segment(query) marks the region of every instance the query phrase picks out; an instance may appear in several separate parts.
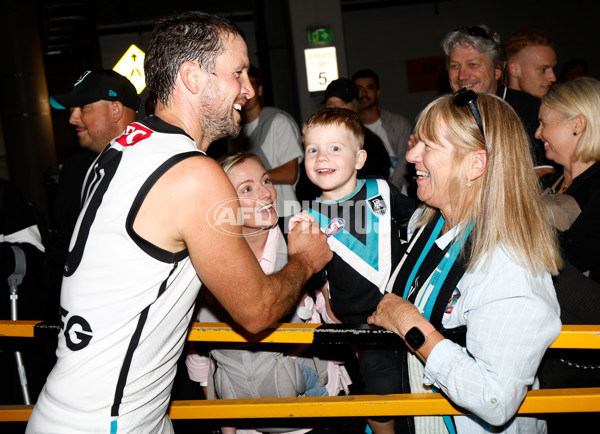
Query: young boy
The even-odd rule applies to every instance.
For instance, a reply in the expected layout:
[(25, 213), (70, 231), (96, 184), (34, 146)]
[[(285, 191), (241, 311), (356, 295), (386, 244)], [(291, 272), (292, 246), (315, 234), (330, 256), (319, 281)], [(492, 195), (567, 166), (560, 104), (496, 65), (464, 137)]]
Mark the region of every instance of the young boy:
[[(309, 118), (303, 128), (303, 138), (305, 150), (305, 169), (308, 177), (323, 193), (302, 212), (291, 219), (290, 224), (294, 225), (301, 221), (317, 220), (328, 237), (328, 243), (335, 255), (326, 267), (329, 298), (332, 316), (336, 317), (344, 323), (355, 325), (366, 324), (366, 318), (375, 311), (380, 300), (386, 292), (386, 286), (391, 275), (401, 258), (401, 226), (405, 226), (415, 207), (414, 202), (383, 179), (357, 179), (357, 171), (365, 163), (367, 156), (363, 149), (364, 131), (359, 116), (350, 110), (339, 108), (324, 108)], [(382, 349), (372, 346), (358, 347), (358, 361), (365, 394), (389, 394), (402, 392), (399, 361), (394, 350)], [(391, 418), (375, 418), (367, 421), (375, 434), (393, 432), (394, 424)]]

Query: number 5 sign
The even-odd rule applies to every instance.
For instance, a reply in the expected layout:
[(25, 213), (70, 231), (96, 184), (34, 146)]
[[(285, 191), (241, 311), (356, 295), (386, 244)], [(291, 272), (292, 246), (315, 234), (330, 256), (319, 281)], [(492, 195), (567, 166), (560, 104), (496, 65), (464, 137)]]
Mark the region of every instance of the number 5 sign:
[(304, 49), (307, 75), (308, 88), (309, 92), (315, 92), (324, 91), (330, 82), (338, 78), (338, 73), (336, 51), (334, 46)]

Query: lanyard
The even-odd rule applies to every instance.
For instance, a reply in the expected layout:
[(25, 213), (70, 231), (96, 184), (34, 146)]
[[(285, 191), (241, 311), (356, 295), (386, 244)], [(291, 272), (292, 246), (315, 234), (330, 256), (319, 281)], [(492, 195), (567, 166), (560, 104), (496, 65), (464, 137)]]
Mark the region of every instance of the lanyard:
[[(465, 232), (463, 238), (460, 242), (453, 242), (449, 249), (433, 272), (431, 277), (422, 292), (422, 297), (429, 294), (422, 313), (429, 321), (435, 303), (441, 288), (444, 282), (456, 260), (472, 228), (472, 224), (469, 224)], [(440, 216), (438, 220), (409, 277), (406, 283), (404, 291), (403, 298), (408, 299), (411, 294), (411, 289), (413, 289), (413, 284), (420, 267), (431, 249), (435, 241), (438, 237), (445, 222), (443, 216)]]
[[(463, 245), (471, 230), (473, 225), (469, 224), (462, 239), (458, 242), (453, 242), (449, 249), (433, 272), (431, 278), (425, 282), (426, 287), (421, 293), (421, 297), (427, 297), (423, 314), (429, 321), (433, 308), (443, 284), (458, 256)], [(442, 215), (440, 216), (409, 277), (405, 286), (403, 297), (408, 300), (414, 280), (419, 269), (440, 233), (445, 221)], [(445, 426), (450, 434), (456, 434), (455, 427), (451, 416), (442, 416)], [(431, 388), (436, 394), (440, 391), (435, 387)], [(415, 300), (415, 306), (419, 302)]]

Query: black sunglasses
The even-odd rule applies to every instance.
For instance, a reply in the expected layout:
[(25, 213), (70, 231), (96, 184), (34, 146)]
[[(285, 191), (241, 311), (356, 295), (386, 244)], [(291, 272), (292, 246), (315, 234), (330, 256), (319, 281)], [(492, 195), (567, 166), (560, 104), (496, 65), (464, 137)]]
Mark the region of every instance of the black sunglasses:
[(468, 106), (472, 114), (475, 119), (477, 125), (483, 136), (485, 141), (485, 136), (483, 128), (482, 119), (479, 111), (476, 104), (477, 97), (477, 93), (472, 90), (465, 88), (463, 88), (457, 91), (456, 91), (453, 97), (453, 101), (456, 106), (461, 107)]
[(480, 37), (486, 39), (491, 39), (491, 36), (489, 32), (483, 28), (479, 26), (464, 26), (462, 27), (457, 28), (453, 31), (464, 31), (471, 35), (471, 36)]

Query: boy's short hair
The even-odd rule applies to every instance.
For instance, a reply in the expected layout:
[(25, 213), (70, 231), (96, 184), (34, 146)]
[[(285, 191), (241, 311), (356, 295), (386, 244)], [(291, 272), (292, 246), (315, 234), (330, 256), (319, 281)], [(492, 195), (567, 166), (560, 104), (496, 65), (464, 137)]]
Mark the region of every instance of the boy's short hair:
[(359, 150), (363, 148), (365, 135), (362, 123), (359, 117), (354, 111), (343, 108), (323, 108), (314, 114), (304, 123), (302, 131), (303, 136), (312, 128), (332, 125), (345, 127), (356, 140)]

